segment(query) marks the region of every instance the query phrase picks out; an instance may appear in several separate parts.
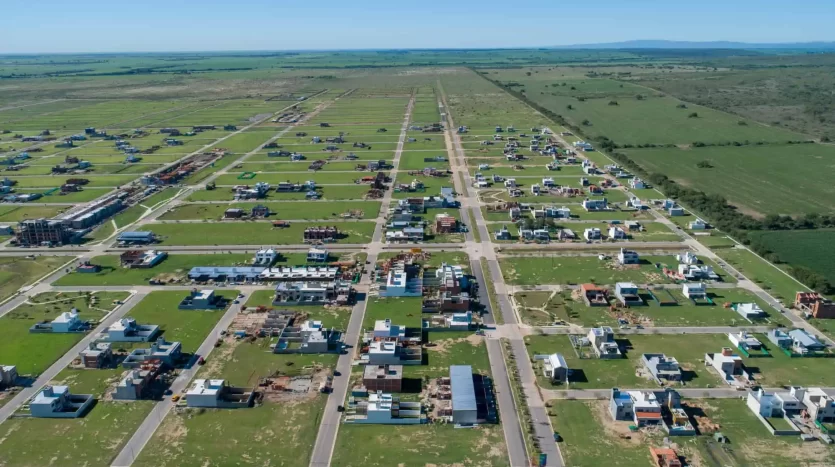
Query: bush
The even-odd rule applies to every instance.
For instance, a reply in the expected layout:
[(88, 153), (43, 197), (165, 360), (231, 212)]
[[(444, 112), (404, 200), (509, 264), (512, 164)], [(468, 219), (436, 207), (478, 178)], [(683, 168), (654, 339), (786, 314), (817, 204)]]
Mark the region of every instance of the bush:
[(611, 106), (617, 106), (619, 105), (617, 101), (611, 100), (613, 101), (609, 101), (608, 105)]
[(697, 112), (693, 112), (688, 115), (688, 118), (698, 118), (699, 116)]

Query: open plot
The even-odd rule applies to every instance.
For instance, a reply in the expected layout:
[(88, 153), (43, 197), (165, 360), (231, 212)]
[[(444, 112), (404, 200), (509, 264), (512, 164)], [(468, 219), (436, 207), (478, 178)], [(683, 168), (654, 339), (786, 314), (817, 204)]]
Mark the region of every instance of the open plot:
[(649, 149), (632, 149), (624, 151), (630, 158), (649, 172), (664, 174), (683, 185), (711, 194), (721, 195), (743, 212), (754, 215), (781, 214), (795, 215), (812, 212), (825, 213), (834, 210), (835, 189), (827, 176), (835, 158), (835, 148), (827, 145), (809, 144), (733, 147), (715, 147), (684, 149), (675, 148)]
[(42, 277), (56, 269), (67, 262), (70, 258), (57, 256), (39, 256), (30, 258), (20, 257), (10, 257), (0, 258), (0, 300), (4, 299), (14, 293), (21, 287)]
[(648, 446), (639, 439), (640, 434), (631, 434), (631, 439), (625, 439), (619, 435), (627, 433), (628, 429), (619, 431), (615, 425), (622, 422), (613, 422), (609, 416), (606, 401), (576, 401), (555, 400), (548, 402), (552, 425), (564, 440), (560, 445), (561, 452), (567, 465), (574, 467), (597, 467), (603, 465), (617, 467), (644, 467), (651, 464)]
[(35, 376), (45, 370), (57, 359), (84, 337), (84, 333), (30, 333), (29, 328), (35, 324), (45, 321), (51, 321), (64, 312), (68, 312), (75, 308), (79, 313), (79, 318), (96, 323), (115, 307), (114, 300), (124, 300), (129, 294), (125, 292), (107, 292), (91, 293), (72, 292), (68, 293), (51, 293), (39, 294), (14, 309), (0, 319), (0, 326), (4, 333), (4, 338), (0, 340), (0, 360), (6, 365), (16, 365), (20, 375)]
[[(422, 170), (425, 168), (434, 168), (437, 170), (447, 170), (449, 167), (449, 163), (446, 159), (445, 151), (440, 150), (437, 154), (433, 152), (421, 151), (404, 151), (401, 154), (399, 166), (399, 171)], [(438, 155), (445, 160), (437, 160)]]
[[(254, 245), (277, 244), (302, 244), (304, 228), (320, 226), (318, 224), (302, 223), (293, 223), (286, 227), (274, 228), (271, 223), (260, 222), (238, 224), (230, 223), (207, 223), (199, 227), (201, 232), (199, 236), (194, 235), (194, 226), (188, 223), (178, 224), (146, 224), (140, 229), (153, 231), (157, 236), (162, 238), (160, 243), (164, 245)], [(342, 222), (334, 223), (340, 234), (339, 243), (356, 244), (370, 242), (376, 224), (372, 222)]]
[[(414, 467), (423, 467), (427, 465), (444, 465), (509, 466), (502, 428), (496, 425), (484, 425), (471, 429), (456, 429), (450, 424), (434, 424), (403, 426), (346, 424), (340, 427), (333, 455), (332, 464), (347, 467), (387, 467), (391, 466)], [(406, 453), (399, 449), (391, 449), (387, 447), (408, 445)]]
[(37, 206), (15, 205), (5, 205), (0, 205), (0, 222), (5, 223), (10, 223), (19, 222), (26, 219), (51, 218), (68, 208), (67, 207), (55, 206)]
[(236, 99), (214, 106), (188, 113), (169, 119), (160, 120), (149, 125), (153, 127), (175, 127), (199, 125), (221, 125), (232, 124), (241, 126), (253, 123), (255, 117), (274, 113), (287, 106), (287, 102), (274, 102), (255, 99)]
[(251, 130), (232, 136), (218, 144), (218, 147), (222, 147), (234, 153), (239, 154), (247, 153), (256, 149), (261, 145), (267, 142), (274, 134), (274, 133), (267, 131)]
[(254, 178), (248, 178), (244, 180), (240, 178), (243, 172), (236, 174), (228, 174), (220, 175), (216, 180), (217, 185), (232, 186), (242, 184), (251, 184), (259, 182), (264, 182), (272, 184), (283, 182), (303, 183), (309, 180), (319, 184), (353, 184), (362, 177), (373, 176), (373, 173), (354, 172), (323, 172), (319, 173), (306, 171), (304, 172), (292, 172), (270, 173), (260, 172), (255, 174)]
[[(68, 179), (74, 177), (66, 174), (61, 176), (43, 176), (21, 177), (9, 177), (17, 182), (16, 187), (25, 188), (29, 187), (46, 188), (53, 188), (60, 187)], [(137, 175), (84, 175), (83, 178), (89, 179), (89, 184), (84, 187), (117, 187), (128, 183), (137, 178)]]
[[(270, 218), (289, 220), (306, 220), (339, 219), (345, 214), (351, 213), (352, 218), (370, 219), (375, 218), (380, 214), (381, 203), (376, 201), (355, 201), (351, 202), (337, 201), (326, 202), (322, 201), (314, 202), (292, 202), (267, 204), (271, 211)], [(158, 218), (162, 220), (179, 220), (208, 219), (215, 220), (223, 218), (225, 210), (232, 208), (237, 208), (249, 211), (259, 203), (249, 203), (199, 204), (180, 204), (170, 209)]]
[(751, 280), (756, 283), (774, 297), (787, 306), (793, 304), (796, 292), (808, 290), (782, 270), (756, 255), (748, 249), (740, 248), (720, 248), (714, 250), (721, 258)]
[(421, 329), (422, 323), (421, 311), (422, 297), (370, 297), (364, 316), (363, 328), (369, 330), (374, 329), (374, 323), (378, 320), (392, 319), (392, 323), (412, 329)]
[[(449, 375), (449, 366), (454, 365), (471, 365), (474, 373), (490, 374), (490, 368), (486, 345), (483, 337), (470, 332), (428, 332), (424, 349), (425, 364), (417, 366), (404, 366), (404, 377), (423, 378), (435, 378)], [(394, 318), (392, 323), (399, 324)]]
[(284, 305), (276, 306), (272, 304), (276, 293), (272, 290), (257, 290), (250, 295), (246, 303), (246, 307), (249, 308), (262, 306), (268, 308), (273, 308), (281, 310), (289, 310), (296, 311), (307, 314), (308, 319), (321, 321), (324, 327), (344, 331), (347, 329), (352, 309), (349, 307), (344, 307), (313, 305), (307, 306), (290, 306)]

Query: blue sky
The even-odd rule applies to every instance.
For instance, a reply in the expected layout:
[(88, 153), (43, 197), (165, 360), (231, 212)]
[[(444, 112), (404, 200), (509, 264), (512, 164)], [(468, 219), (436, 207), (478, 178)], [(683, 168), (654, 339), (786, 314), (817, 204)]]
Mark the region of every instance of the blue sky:
[(238, 50), (272, 50), (378, 48), (473, 48), (542, 46), (622, 41), (634, 39), (719, 40), (754, 42), (830, 41), (835, 9), (834, 0), (799, 0), (792, 2), (772, 0), (587, 0), (573, 3), (557, 0), (499, 1), (494, 0), (438, 2), (398, 0), (337, 1), (331, 0), (288, 1), (284, 0), (142, 0), (138, 1), (112, 0), (3, 0), (0, 10), (0, 53)]

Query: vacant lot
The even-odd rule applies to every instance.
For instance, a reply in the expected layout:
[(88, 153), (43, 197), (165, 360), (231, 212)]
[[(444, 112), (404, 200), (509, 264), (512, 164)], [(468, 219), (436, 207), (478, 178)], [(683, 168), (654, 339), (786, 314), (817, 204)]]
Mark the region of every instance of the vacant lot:
[(618, 436), (619, 431), (629, 432), (625, 425), (618, 430), (615, 425), (629, 424), (626, 422), (612, 422), (604, 401), (576, 401), (554, 400), (549, 411), (553, 428), (564, 438), (559, 447), (567, 465), (574, 467), (597, 467), (602, 465), (617, 467), (643, 467), (651, 464), (648, 447), (638, 440), (635, 434), (632, 439), (624, 439)]
[[(380, 211), (381, 203), (372, 201), (332, 202), (318, 201), (320, 202), (288, 202), (280, 204), (267, 204), (271, 211), (270, 218), (286, 220), (310, 220), (341, 219), (343, 214), (354, 213), (362, 219), (369, 219), (376, 218)], [(158, 218), (164, 220), (221, 219), (227, 209), (238, 208), (248, 212), (259, 203), (230, 203), (204, 204), (182, 204), (174, 207)]]
[[(693, 148), (689, 149), (637, 149), (623, 150), (629, 157), (648, 171), (664, 174), (684, 185), (711, 194), (721, 195), (744, 212), (755, 215), (776, 214), (794, 215), (810, 212), (831, 212), (835, 207), (835, 190), (827, 175), (835, 161), (835, 148), (827, 145), (800, 144), (792, 145)], [(697, 165), (710, 166), (701, 168)]]
[[(748, 278), (756, 283), (785, 305), (793, 304), (796, 292), (807, 289), (779, 268), (759, 257), (749, 250), (740, 248), (721, 248), (714, 250), (722, 259), (735, 268)], [(825, 254), (819, 250), (817, 254)]]
[(33, 259), (21, 257), (10, 257), (0, 258), (0, 301), (11, 295), (21, 287), (32, 282), (53, 271), (67, 262), (70, 258), (57, 256), (39, 256)]
[(761, 243), (768, 249), (778, 255), (781, 260), (791, 265), (806, 267), (826, 277), (830, 283), (835, 283), (835, 248), (831, 248), (835, 240), (835, 229), (820, 229), (816, 230), (774, 231), (751, 232), (752, 241)]
[[(410, 426), (354, 425), (348, 424), (340, 427), (333, 455), (333, 465), (345, 467), (424, 467), (428, 465), (446, 466), (461, 465), (486, 466), (509, 466), (503, 433), (499, 425), (482, 425), (474, 429), (456, 429), (451, 425), (418, 425)], [(394, 445), (409, 446), (404, 450), (392, 450), (387, 448)]]

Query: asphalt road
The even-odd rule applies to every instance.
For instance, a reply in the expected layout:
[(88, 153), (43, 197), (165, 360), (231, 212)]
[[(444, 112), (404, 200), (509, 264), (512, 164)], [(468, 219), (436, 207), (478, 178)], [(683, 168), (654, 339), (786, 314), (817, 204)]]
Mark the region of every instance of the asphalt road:
[(18, 407), (32, 398), (37, 392), (41, 388), (52, 380), (74, 360), (82, 350), (86, 348), (96, 335), (124, 316), (137, 304), (144, 298), (145, 294), (137, 293), (127, 299), (124, 303), (111, 313), (91, 332), (87, 334), (74, 346), (47, 369), (37, 377), (34, 383), (22, 390), (6, 404), (0, 408), (0, 423), (6, 420)]

